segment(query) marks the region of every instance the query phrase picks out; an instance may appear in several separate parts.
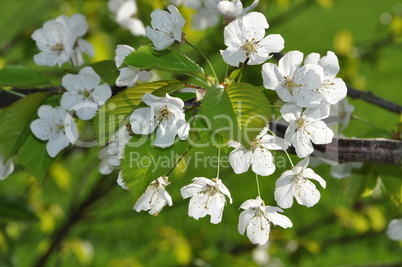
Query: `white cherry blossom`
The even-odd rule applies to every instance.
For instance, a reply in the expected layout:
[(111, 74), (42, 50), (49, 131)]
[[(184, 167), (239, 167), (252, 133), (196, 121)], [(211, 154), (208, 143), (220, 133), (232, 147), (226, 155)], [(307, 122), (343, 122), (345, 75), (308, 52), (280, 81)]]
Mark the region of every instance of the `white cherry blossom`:
[(322, 102), (333, 105), (337, 103), (342, 99), (346, 97), (347, 91), (347, 86), (341, 78), (335, 78), (340, 69), (338, 59), (334, 52), (328, 51), (326, 56), (320, 58), (320, 55), (317, 53), (312, 53), (308, 55), (305, 59), (304, 64), (317, 64), (323, 68), (324, 74), (323, 82), (322, 86), (315, 89), (320, 93), (322, 97)]
[(110, 86), (106, 84), (100, 84), (101, 80), (100, 76), (94, 71), (92, 67), (85, 67), (80, 70), (78, 74), (66, 74), (62, 79), (62, 85), (68, 90), (62, 95), (61, 102), (61, 106), (67, 110), (74, 110), (79, 118), (83, 120), (88, 120), (94, 117), (98, 108), (102, 105), (111, 97), (112, 93)]
[(272, 57), (271, 53), (280, 52), (284, 47), (284, 40), (280, 34), (272, 34), (265, 36), (265, 30), (269, 28), (268, 22), (263, 14), (258, 12), (251, 12), (244, 16), (234, 21), (227, 25), (224, 30), (224, 40), (225, 44), (228, 48), (225, 50), (221, 50), (222, 57), (227, 64), (234, 66), (239, 66), (239, 64), (247, 61), (247, 65), (257, 65), (262, 63)]
[(402, 218), (398, 219), (393, 219), (388, 225), (386, 232), (387, 236), (392, 240), (402, 240)]
[(229, 191), (225, 185), (223, 184), (221, 180), (217, 178), (209, 179), (202, 177), (195, 177), (192, 183), (188, 185), (181, 188), (181, 194), (184, 199), (191, 197), (189, 205), (188, 215), (193, 218), (197, 220), (208, 215), (211, 215), (210, 222), (214, 224), (221, 222), (224, 207), (226, 204), (226, 200), (225, 195), (229, 198), (230, 203), (232, 203), (232, 199)]
[(263, 85), (267, 89), (275, 90), (280, 98), (287, 103), (294, 103), (301, 107), (314, 107), (318, 105), (322, 102), (322, 95), (317, 89), (322, 87), (324, 76), (324, 70), (319, 64), (306, 64), (302, 67), (303, 57), (303, 53), (296, 51), (290, 51), (283, 56), (278, 62), (278, 66), (272, 63), (265, 63), (262, 68)]
[(134, 110), (130, 117), (130, 121), (133, 132), (137, 134), (151, 134), (157, 127), (156, 136), (153, 145), (164, 148), (171, 146), (174, 142), (176, 134), (181, 140), (185, 140), (188, 138), (190, 126), (188, 122), (186, 122), (183, 108), (185, 103), (179, 98), (171, 97), (166, 92), (166, 97), (158, 97), (148, 93), (143, 96), (142, 101), (150, 107), (140, 108)]
[(82, 53), (85, 53), (92, 57), (94, 53), (93, 47), (91, 44), (80, 37), (84, 36), (88, 30), (88, 25), (85, 16), (78, 14), (73, 14), (70, 18), (64, 15), (60, 15), (56, 19), (45, 22), (42, 28), (35, 31), (32, 35), (33, 40), (35, 40), (38, 47), (41, 51), (40, 53), (34, 56), (35, 63), (39, 65), (53, 66), (57, 64), (60, 66), (65, 63), (71, 60), (73, 66), (78, 66), (83, 64), (83, 60)]
[(246, 172), (249, 168), (251, 164), (252, 170), (257, 174), (263, 176), (267, 176), (273, 173), (276, 169), (275, 165), (273, 161), (273, 157), (270, 150), (286, 150), (288, 146), (283, 139), (272, 135), (268, 134), (268, 127), (265, 127), (257, 137), (253, 141), (251, 145), (250, 149), (246, 149), (244, 146), (237, 142), (233, 141), (229, 141), (229, 146), (235, 148), (229, 155), (229, 161), (235, 173), (238, 174)]
[(12, 159), (10, 158), (6, 163), (4, 160), (4, 156), (0, 154), (0, 180), (5, 180), (9, 175), (13, 173), (14, 169), (14, 165)]
[(138, 11), (137, 4), (135, 0), (108, 0), (108, 6), (109, 10), (113, 13), (115, 17), (115, 21), (122, 27), (130, 31), (131, 34), (135, 36), (145, 36), (145, 29), (144, 25), (140, 19), (136, 18)]
[(176, 41), (180, 43), (182, 39), (182, 30), (184, 26), (185, 22), (183, 17), (178, 10), (174, 5), (169, 5), (167, 8), (170, 12), (158, 9), (154, 10), (151, 14), (151, 24), (152, 28), (148, 26), (145, 28), (146, 35), (153, 43), (155, 50), (163, 50), (170, 46)]
[(275, 199), (278, 204), (281, 208), (290, 208), (293, 203), (293, 198), (295, 198), (298, 203), (307, 207), (312, 207), (319, 201), (320, 197), (320, 192), (316, 188), (316, 186), (309, 179), (317, 180), (324, 189), (326, 186), (325, 180), (315, 173), (311, 168), (307, 168), (309, 161), (308, 157), (299, 162), (299, 163), (290, 170), (285, 171), (278, 179), (276, 182), (275, 194)]
[(252, 4), (248, 7), (247, 8), (243, 8), (243, 3), (239, 0), (203, 0), (206, 7), (212, 12), (230, 18), (234, 19), (234, 18), (243, 16), (256, 6), (258, 5), (259, 1), (260, 0), (254, 0)]
[(116, 65), (119, 70), (120, 74), (116, 81), (116, 86), (124, 86), (131, 87), (136, 85), (137, 80), (143, 82), (147, 82), (152, 78), (152, 74), (148, 71), (144, 71), (129, 66), (121, 68), (124, 62), (124, 59), (132, 52), (136, 50), (130, 46), (126, 45), (118, 45), (116, 48), (116, 54), (115, 61)]
[(133, 209), (139, 212), (143, 210), (145, 211), (149, 210), (149, 214), (157, 216), (166, 204), (173, 206), (171, 195), (166, 191), (165, 187), (169, 184), (168, 177), (162, 176), (154, 180), (153, 180), (146, 190), (144, 194), (139, 198), (135, 204)]
[(41, 51), (40, 53), (34, 56), (34, 60), (37, 65), (54, 66), (57, 64), (59, 66), (69, 61), (74, 52), (73, 48), (76, 40), (76, 38), (74, 34), (71, 30), (66, 28), (61, 22), (54, 20), (49, 21), (45, 22), (42, 28), (35, 30), (31, 37), (36, 43), (36, 44)]
[(314, 150), (312, 143), (317, 144), (329, 144), (332, 140), (334, 135), (333, 131), (321, 120), (329, 116), (329, 107), (326, 105), (321, 105), (315, 108), (307, 108), (302, 112), (303, 109), (293, 104), (284, 104), (281, 109), (281, 113), (283, 117), (289, 124), (285, 134), (284, 140), (295, 148), (298, 157), (303, 158), (311, 154)]
[(65, 148), (71, 143), (75, 142), (78, 137), (77, 127), (71, 115), (64, 110), (63, 108), (59, 107), (52, 107), (48, 105), (42, 105), (38, 110), (38, 114), (39, 118), (31, 122), (30, 127), (33, 134), (39, 139), (44, 141), (48, 141), (46, 147), (48, 153), (50, 157), (54, 158), (59, 152)]
[(243, 235), (246, 230), (249, 239), (253, 244), (257, 244), (262, 245), (266, 244), (269, 238), (271, 224), (280, 226), (284, 228), (288, 228), (293, 226), (293, 225), (289, 218), (277, 212), (283, 212), (283, 210), (277, 207), (271, 206), (265, 206), (261, 198), (257, 197), (258, 198), (245, 201), (240, 207), (240, 208), (245, 210), (239, 215), (238, 232)]

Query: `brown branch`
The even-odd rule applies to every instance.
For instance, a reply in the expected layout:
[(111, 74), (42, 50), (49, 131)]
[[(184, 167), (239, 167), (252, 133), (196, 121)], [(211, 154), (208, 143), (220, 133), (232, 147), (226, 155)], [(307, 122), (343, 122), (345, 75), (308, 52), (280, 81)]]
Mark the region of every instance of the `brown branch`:
[(398, 114), (402, 113), (402, 106), (387, 100), (381, 98), (377, 96), (370, 92), (366, 92), (355, 89), (349, 86), (348, 87), (348, 94), (351, 98), (360, 99), (377, 106)]
[[(402, 141), (383, 139), (376, 139), (334, 138), (330, 144), (324, 145), (314, 145), (315, 150), (312, 154), (318, 157), (329, 160), (341, 163), (354, 162), (364, 162), (388, 164), (398, 165), (402, 165)], [(287, 126), (282, 124), (270, 123), (270, 128), (279, 136), (283, 137), (285, 133)], [(295, 154), (294, 150), (290, 149), (289, 152)]]

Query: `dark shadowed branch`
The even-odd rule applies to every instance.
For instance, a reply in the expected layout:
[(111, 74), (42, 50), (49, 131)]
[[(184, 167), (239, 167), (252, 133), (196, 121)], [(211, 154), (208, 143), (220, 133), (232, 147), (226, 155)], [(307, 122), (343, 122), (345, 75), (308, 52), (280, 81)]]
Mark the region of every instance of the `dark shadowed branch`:
[[(315, 150), (313, 154), (318, 157), (341, 163), (354, 162), (364, 162), (388, 164), (401, 165), (402, 163), (402, 141), (383, 139), (368, 139), (346, 138), (334, 138), (330, 144), (324, 145), (314, 145)], [(287, 127), (282, 124), (271, 123), (270, 128), (279, 136), (283, 137)], [(291, 149), (289, 152), (294, 153)]]

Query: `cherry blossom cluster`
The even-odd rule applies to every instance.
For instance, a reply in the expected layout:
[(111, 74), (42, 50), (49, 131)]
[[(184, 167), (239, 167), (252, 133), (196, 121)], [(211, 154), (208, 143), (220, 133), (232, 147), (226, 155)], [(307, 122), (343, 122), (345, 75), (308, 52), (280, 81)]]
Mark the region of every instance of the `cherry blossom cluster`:
[[(47, 141), (46, 148), (49, 156), (53, 158), (57, 156), (64, 148), (78, 140), (77, 124), (72, 116), (74, 112), (78, 118), (84, 120), (91, 120), (95, 115), (98, 108), (102, 105), (111, 97), (112, 93), (110, 86), (105, 83), (101, 84), (101, 78), (92, 67), (87, 66), (79, 70), (78, 74), (67, 74), (62, 77), (62, 85), (65, 89), (60, 101), (60, 106), (43, 105), (39, 108), (38, 113), (39, 118), (31, 122), (30, 127), (33, 134), (40, 140)], [(74, 67), (83, 64), (82, 51), (92, 56), (94, 52), (91, 44), (81, 38), (88, 31), (88, 25), (85, 17), (80, 14), (74, 14), (69, 18), (63, 14), (54, 20), (47, 21), (42, 28), (35, 31), (32, 36), (41, 52), (33, 58), (38, 65), (44, 65), (53, 66), (57, 63), (60, 67), (63, 63), (70, 61)]]
[(42, 28), (37, 30), (32, 34), (32, 38), (36, 43), (41, 52), (34, 56), (35, 63), (39, 65), (52, 66), (56, 65), (60, 66), (65, 63), (70, 61), (73, 66), (81, 66), (84, 62), (82, 53), (85, 53), (93, 58), (94, 53), (94, 49), (92, 45), (82, 38), (88, 31), (88, 24), (84, 15), (79, 14), (75, 14), (70, 17), (63, 15), (58, 16), (55, 20), (50, 20), (45, 22)]
[[(281, 213), (295, 202), (310, 208), (319, 202), (320, 194), (312, 180), (326, 188), (326, 181), (309, 168), (310, 156), (314, 152), (313, 144), (329, 144), (332, 140), (335, 132), (324, 121), (333, 113), (338, 113), (344, 128), (348, 123), (352, 109), (345, 99), (347, 88), (342, 79), (336, 77), (340, 69), (336, 55), (330, 51), (323, 57), (316, 53), (309, 54), (303, 61), (303, 53), (296, 51), (287, 52), (277, 64), (265, 63), (275, 53), (280, 53), (285, 47), (285, 41), (280, 34), (265, 34), (269, 27), (268, 21), (261, 12), (249, 12), (258, 4), (257, 0), (245, 9), (240, 0), (171, 0), (176, 6), (181, 4), (197, 10), (192, 22), (200, 30), (215, 25), (222, 15), (225, 27), (223, 32), (225, 49), (220, 51), (223, 61), (231, 66), (262, 65), (263, 86), (268, 90), (275, 90), (284, 104), (280, 110), (283, 119), (288, 125), (284, 138), (277, 137), (267, 126), (248, 145), (231, 140), (226, 144), (230, 147), (229, 162), (235, 174), (247, 172), (250, 168), (255, 173), (258, 187), (258, 176), (271, 176), (276, 170), (272, 150), (285, 152), (289, 159), (291, 168), (283, 172), (276, 181), (274, 199), (279, 207), (266, 205), (259, 190), (255, 199), (246, 200), (239, 208), (243, 210), (239, 215), (238, 230), (240, 234), (246, 233), (252, 243), (262, 245), (268, 242), (271, 225), (278, 225), (284, 228), (292, 227), (292, 221)], [(108, 84), (101, 84), (101, 79), (91, 66), (80, 69), (77, 74), (67, 74), (61, 79), (64, 90), (59, 106), (42, 105), (37, 112), (39, 117), (30, 124), (31, 132), (40, 140), (47, 141), (46, 148), (50, 157), (56, 157), (64, 148), (78, 140), (77, 126), (73, 114), (82, 120), (92, 120), (97, 111), (113, 94)], [(152, 145), (164, 149), (173, 145), (176, 139), (185, 140), (189, 137), (190, 125), (186, 120), (183, 99), (166, 94), (162, 97), (147, 93), (141, 99), (143, 104), (130, 114), (128, 124), (123, 126), (109, 138), (107, 145), (100, 150), (98, 156), (101, 161), (99, 168), (100, 173), (107, 175), (118, 169), (118, 184), (125, 189), (129, 189), (119, 167), (124, 150), (132, 135), (155, 135)], [(84, 16), (77, 14), (70, 17), (61, 16), (44, 24), (42, 28), (32, 34), (41, 52), (33, 58), (38, 65), (59, 66), (69, 61), (75, 66), (83, 64), (82, 52), (93, 56), (93, 46), (81, 38), (88, 31), (88, 25)], [(188, 43), (184, 36), (185, 19), (174, 5), (168, 5), (168, 11), (157, 9), (151, 13), (151, 26), (145, 27), (138, 18), (136, 0), (108, 0), (108, 7), (116, 22), (136, 36), (146, 35), (152, 42), (155, 50), (163, 50), (175, 43)], [(183, 199), (189, 198), (188, 215), (197, 220), (209, 215), (211, 223), (216, 224), (222, 221), (224, 207), (232, 202), (231, 193), (219, 178), (219, 166), (215, 178), (194, 177), (192, 183), (180, 188)], [(173, 206), (172, 198), (166, 189), (170, 182), (167, 174), (154, 179), (134, 205), (136, 212), (147, 211), (152, 215), (157, 215), (166, 205)], [(136, 49), (127, 45), (117, 45), (115, 52), (115, 64), (120, 73), (116, 81), (116, 86), (133, 87), (138, 83), (147, 82), (152, 78), (151, 72), (139, 70), (124, 63), (125, 58)], [(0, 179), (4, 179), (14, 169), (11, 161), (4, 163), (0, 156)], [(295, 166), (286, 151), (292, 145), (300, 160)], [(202, 101), (205, 88), (196, 91), (198, 101)], [(216, 82), (214, 86), (224, 89), (226, 85)], [(394, 231), (391, 226), (389, 233)]]

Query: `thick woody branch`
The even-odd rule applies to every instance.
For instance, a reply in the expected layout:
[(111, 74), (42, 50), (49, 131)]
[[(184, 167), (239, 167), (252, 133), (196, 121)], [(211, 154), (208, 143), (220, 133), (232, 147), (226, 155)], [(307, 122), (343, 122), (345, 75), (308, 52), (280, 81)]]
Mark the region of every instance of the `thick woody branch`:
[[(398, 165), (402, 165), (402, 141), (382, 139), (365, 139), (343, 138), (334, 138), (330, 144), (324, 145), (314, 145), (314, 151), (313, 155), (318, 157), (340, 163), (355, 162), (364, 162), (388, 164)], [(282, 124), (271, 123), (270, 126), (277, 135), (283, 137), (287, 127)], [(289, 152), (294, 154), (294, 150), (290, 150)]]

